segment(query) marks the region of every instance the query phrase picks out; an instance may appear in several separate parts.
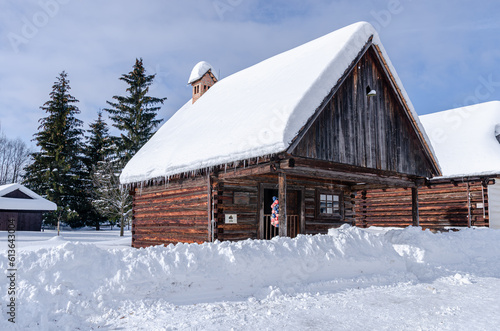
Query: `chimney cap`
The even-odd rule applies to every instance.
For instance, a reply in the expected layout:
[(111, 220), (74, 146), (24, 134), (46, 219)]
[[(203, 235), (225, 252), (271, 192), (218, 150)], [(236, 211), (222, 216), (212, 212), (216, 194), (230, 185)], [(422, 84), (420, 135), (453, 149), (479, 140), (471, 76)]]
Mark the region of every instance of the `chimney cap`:
[(190, 84), (200, 79), (209, 71), (213, 74), (216, 79), (218, 80), (217, 74), (213, 68), (208, 62), (204, 61), (199, 61), (194, 67), (191, 72), (188, 82), (188, 84)]

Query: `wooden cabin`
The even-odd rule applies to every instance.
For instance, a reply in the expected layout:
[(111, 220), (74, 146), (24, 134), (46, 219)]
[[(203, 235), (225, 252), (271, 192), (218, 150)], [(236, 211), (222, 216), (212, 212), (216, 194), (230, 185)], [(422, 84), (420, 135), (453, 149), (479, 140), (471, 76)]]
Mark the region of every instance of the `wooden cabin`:
[[(435, 113), (421, 116), (420, 119), (430, 137), (432, 145), (442, 169), (442, 176), (428, 180), (419, 189), (419, 211), (420, 225), (424, 228), (439, 230), (452, 227), (488, 226), (500, 229), (500, 102), (495, 101)], [(357, 226), (391, 226), (404, 227), (412, 224), (411, 195), (409, 189), (382, 189), (362, 191), (357, 197), (356, 211), (358, 216)]]
[(40, 231), (42, 223), (42, 213), (48, 211), (57, 210), (57, 205), (41, 197), (27, 188), (19, 184), (9, 184), (0, 186), (0, 231), (16, 230), (17, 231)]
[[(132, 246), (136, 247), (183, 242), (189, 243), (219, 240), (270, 239), (276, 235), (294, 237), (300, 234), (327, 233), (329, 228), (357, 222), (356, 194), (369, 189), (401, 187), (413, 191), (413, 220), (418, 224), (417, 188), (425, 179), (441, 174), (425, 132), (375, 30), (367, 23), (356, 23), (278, 55), (218, 81), (195, 102), (189, 101), (169, 119), (130, 161), (121, 173), (121, 183), (130, 187), (133, 199)], [(271, 206), (274, 196), (279, 199), (279, 228), (271, 225)], [(194, 78), (206, 77), (207, 71)]]

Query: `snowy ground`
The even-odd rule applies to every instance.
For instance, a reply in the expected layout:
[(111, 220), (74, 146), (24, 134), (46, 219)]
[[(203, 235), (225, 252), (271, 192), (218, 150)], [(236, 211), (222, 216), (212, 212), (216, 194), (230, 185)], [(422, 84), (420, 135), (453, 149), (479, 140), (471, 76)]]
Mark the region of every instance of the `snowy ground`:
[[(280, 238), (269, 241), (251, 241), (195, 245), (183, 245), (137, 249), (130, 248), (130, 234), (121, 239), (116, 231), (85, 231), (63, 232), (61, 237), (55, 237), (53, 231), (41, 233), (17, 233), (16, 325), (7, 322), (8, 280), (0, 281), (1, 318), (0, 330), (94, 330), (291, 330), (498, 330), (500, 326), (500, 230), (482, 229), (466, 229), (456, 232), (435, 234), (415, 228), (400, 230), (363, 229), (344, 227), (322, 236), (300, 236), (296, 239)], [(4, 247), (0, 256), (0, 268), (7, 274), (7, 232), (0, 232), (0, 245)]]

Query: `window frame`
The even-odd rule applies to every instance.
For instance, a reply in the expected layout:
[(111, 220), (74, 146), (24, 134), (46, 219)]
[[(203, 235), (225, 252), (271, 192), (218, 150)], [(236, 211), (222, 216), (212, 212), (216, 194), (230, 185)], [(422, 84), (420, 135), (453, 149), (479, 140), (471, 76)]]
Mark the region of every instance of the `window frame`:
[[(344, 214), (343, 191), (339, 190), (316, 190), (316, 217), (319, 219), (330, 219), (341, 220), (344, 218)], [(321, 195), (332, 196), (332, 201), (335, 201), (333, 197), (338, 195), (338, 211), (334, 211), (331, 213), (321, 213)]]

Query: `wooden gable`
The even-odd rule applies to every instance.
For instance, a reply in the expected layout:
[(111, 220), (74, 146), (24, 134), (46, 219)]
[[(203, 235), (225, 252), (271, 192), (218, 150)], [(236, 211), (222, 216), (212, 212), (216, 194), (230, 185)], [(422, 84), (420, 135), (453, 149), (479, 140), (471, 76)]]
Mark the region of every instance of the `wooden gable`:
[(8, 193), (3, 196), (5, 198), (9, 198), (26, 199), (34, 199), (21, 191), (22, 190), (17, 189), (10, 192)]
[[(354, 62), (350, 70), (335, 89), (336, 91), (330, 99), (325, 100), (326, 104), (305, 128), (292, 146), (291, 155), (356, 166), (425, 177), (431, 177), (438, 172), (409, 117), (408, 113), (383, 65), (375, 47), (370, 45), (364, 54), (360, 53), (360, 59)], [(375, 96), (367, 96), (367, 89), (377, 91)]]

